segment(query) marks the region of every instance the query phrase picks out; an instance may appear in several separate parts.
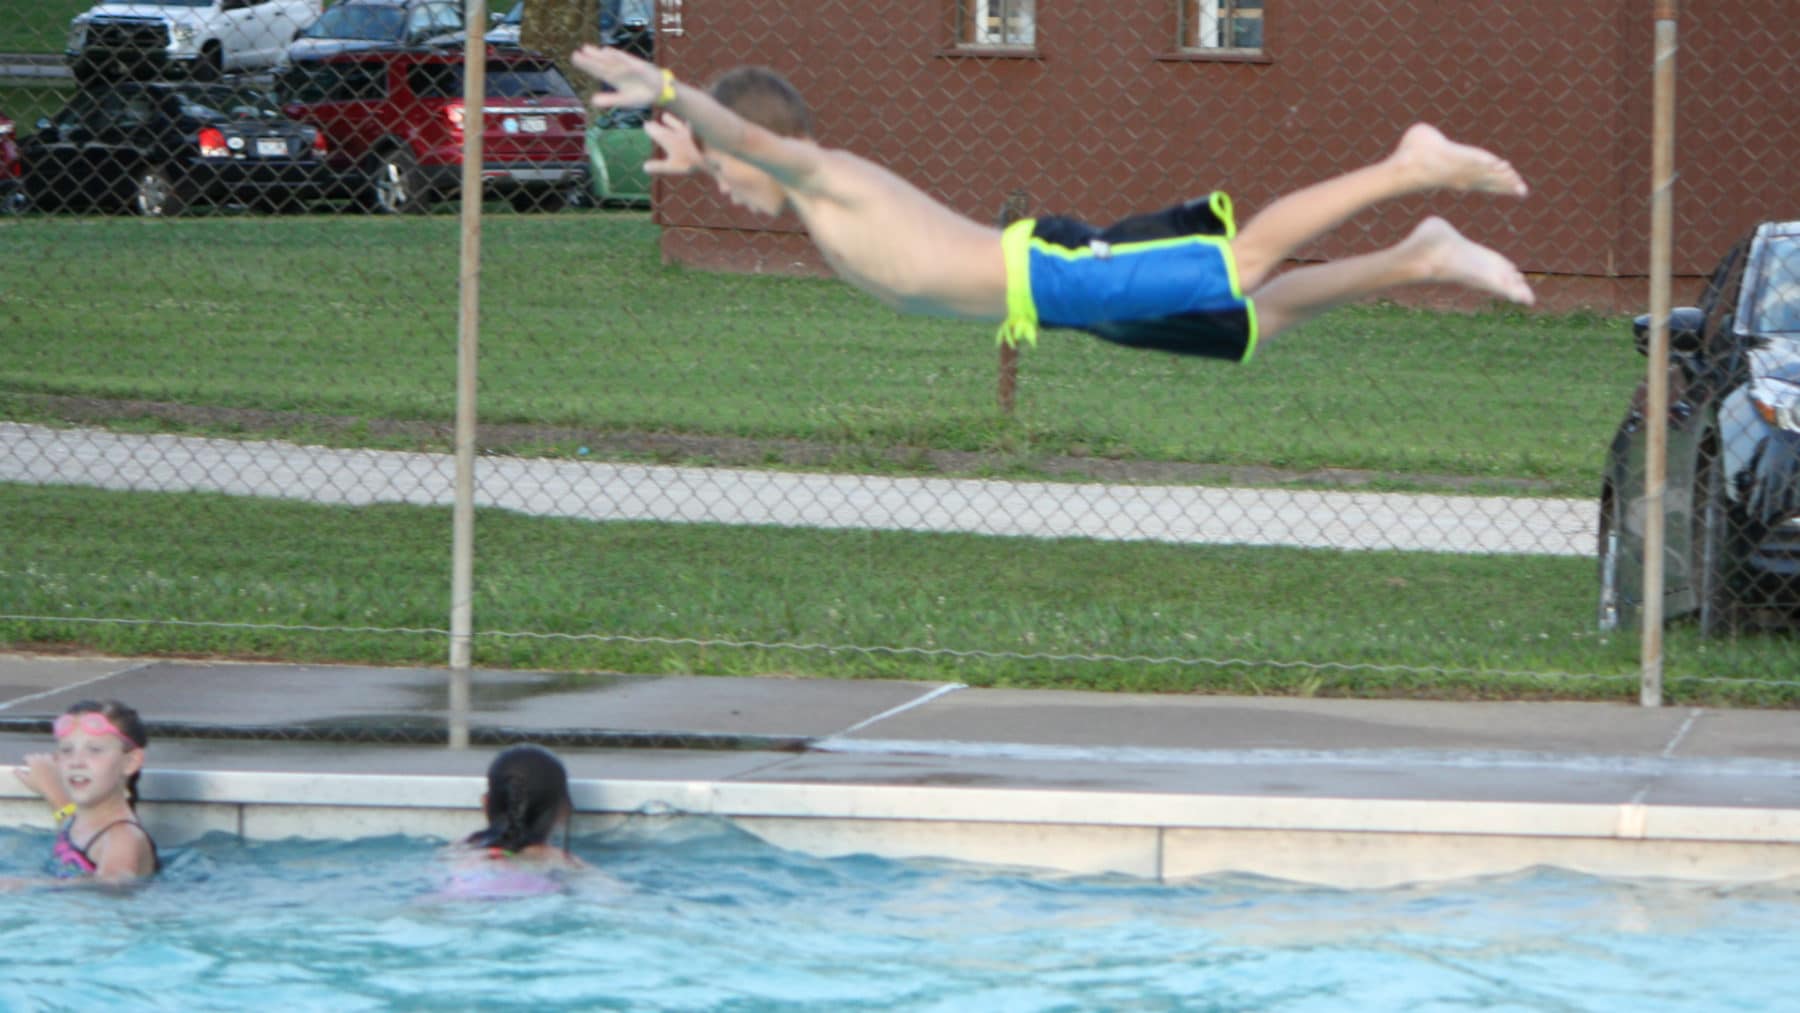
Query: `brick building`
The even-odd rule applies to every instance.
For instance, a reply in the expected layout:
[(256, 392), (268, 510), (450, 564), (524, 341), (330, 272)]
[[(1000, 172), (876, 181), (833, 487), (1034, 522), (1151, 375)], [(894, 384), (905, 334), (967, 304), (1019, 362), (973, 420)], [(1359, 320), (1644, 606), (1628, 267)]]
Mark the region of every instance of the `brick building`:
[[(1394, 241), (1424, 213), (1443, 213), (1473, 238), (1506, 252), (1529, 274), (1546, 308), (1640, 309), (1647, 297), (1654, 7), (1650, 0), (1375, 0), (1360, 4), (1311, 0), (659, 0), (659, 60), (699, 83), (738, 63), (762, 63), (788, 74), (815, 107), (820, 140), (883, 161), (946, 202), (978, 219), (995, 220), (1010, 194), (1021, 193), (1033, 210), (1107, 219), (1177, 201), (1215, 187), (1231, 192), (1243, 219), (1284, 191), (1381, 157), (1407, 124), (1422, 119), (1510, 157), (1535, 188), (1525, 202), (1461, 195), (1408, 199), (1360, 217), (1303, 253), (1306, 259), (1329, 259)], [(1675, 273), (1696, 276), (1757, 219), (1800, 214), (1800, 13), (1793, 0), (1690, 1), (1679, 6)], [(792, 219), (771, 223), (731, 208), (698, 179), (661, 182), (657, 204), (666, 258), (715, 269), (794, 272), (824, 269)], [(1688, 298), (1694, 285), (1678, 277), (1676, 301)], [(1421, 301), (1452, 296), (1419, 289)]]

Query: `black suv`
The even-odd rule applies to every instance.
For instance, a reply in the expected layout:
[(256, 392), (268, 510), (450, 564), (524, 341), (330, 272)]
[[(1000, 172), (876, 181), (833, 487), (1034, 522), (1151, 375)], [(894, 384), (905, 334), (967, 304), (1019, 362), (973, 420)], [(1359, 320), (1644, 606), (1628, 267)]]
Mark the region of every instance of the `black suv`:
[(124, 82), (112, 87), (78, 91), (61, 112), (37, 122), (37, 133), (20, 141), (25, 191), (32, 209), (85, 208), (158, 216), (175, 215), (194, 203), (243, 204), (270, 211), (290, 210), (333, 189), (334, 179), (326, 165), (326, 140), (317, 129), (285, 118), (267, 92), (240, 82)]

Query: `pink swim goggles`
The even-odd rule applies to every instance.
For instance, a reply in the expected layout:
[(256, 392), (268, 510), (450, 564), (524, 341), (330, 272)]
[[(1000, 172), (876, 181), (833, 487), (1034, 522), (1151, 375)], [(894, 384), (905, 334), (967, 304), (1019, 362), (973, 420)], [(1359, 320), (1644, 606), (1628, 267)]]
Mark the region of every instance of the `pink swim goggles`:
[(128, 748), (135, 748), (138, 744), (135, 740), (119, 729), (102, 713), (95, 711), (85, 711), (78, 713), (66, 713), (57, 717), (53, 724), (53, 736), (60, 739), (79, 729), (91, 735), (115, 735), (125, 742)]

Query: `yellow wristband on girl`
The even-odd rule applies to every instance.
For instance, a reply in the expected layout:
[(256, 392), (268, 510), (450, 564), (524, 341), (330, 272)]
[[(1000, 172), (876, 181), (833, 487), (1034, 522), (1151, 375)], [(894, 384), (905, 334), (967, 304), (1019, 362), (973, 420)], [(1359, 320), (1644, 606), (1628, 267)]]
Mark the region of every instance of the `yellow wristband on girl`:
[(75, 803), (68, 803), (59, 808), (52, 808), (53, 823), (59, 824), (73, 817), (75, 814), (77, 807)]
[(661, 68), (662, 88), (654, 103), (658, 107), (667, 106), (676, 100), (675, 77), (671, 69)]

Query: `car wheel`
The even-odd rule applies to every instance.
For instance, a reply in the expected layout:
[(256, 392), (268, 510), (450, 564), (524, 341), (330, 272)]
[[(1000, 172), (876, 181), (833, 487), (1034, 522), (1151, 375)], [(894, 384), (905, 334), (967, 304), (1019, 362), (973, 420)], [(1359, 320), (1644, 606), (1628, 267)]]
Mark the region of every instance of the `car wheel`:
[(570, 192), (560, 189), (538, 189), (519, 190), (510, 196), (510, 202), (515, 211), (524, 213), (537, 212), (552, 213), (561, 211), (571, 206)]
[(1693, 541), (1695, 556), (1693, 567), (1700, 632), (1703, 638), (1734, 634), (1740, 624), (1742, 610), (1731, 587), (1733, 561), (1731, 520), (1725, 495), (1724, 464), (1718, 452), (1704, 452), (1697, 471), (1693, 514), (1695, 529)]
[(195, 80), (205, 82), (219, 81), (223, 74), (223, 66), (222, 47), (217, 43), (208, 43), (201, 51), (193, 67), (192, 75)]
[(1597, 627), (1602, 632), (1614, 632), (1628, 624), (1632, 617), (1620, 589), (1619, 578), (1621, 543), (1620, 525), (1616, 516), (1613, 497), (1603, 496), (1600, 511), (1598, 534), (1598, 551), (1599, 589), (1597, 619)]
[(43, 177), (45, 173), (41, 172), (35, 175), (27, 174), (21, 190), (27, 207), (38, 212), (51, 212), (59, 209), (64, 205), (61, 198)]
[(391, 214), (422, 212), (428, 208), (429, 199), (415, 160), (407, 150), (399, 148), (375, 157), (369, 173), (369, 184), (363, 201), (367, 209), (373, 212)]
[(155, 166), (145, 166), (139, 168), (133, 175), (134, 188), (130, 200), (130, 210), (143, 217), (171, 217), (180, 214), (185, 208), (185, 202), (165, 169)]

